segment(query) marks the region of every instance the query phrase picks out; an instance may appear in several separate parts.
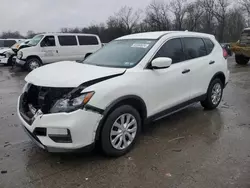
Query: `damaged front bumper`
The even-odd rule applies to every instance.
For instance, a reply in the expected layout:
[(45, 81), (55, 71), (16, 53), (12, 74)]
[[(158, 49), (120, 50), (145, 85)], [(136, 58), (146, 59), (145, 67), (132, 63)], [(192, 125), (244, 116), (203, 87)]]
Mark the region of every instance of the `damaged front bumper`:
[[(25, 115), (22, 109), (22, 105), (21, 100), (23, 95), (18, 98), (17, 114), (23, 126), (25, 131), (32, 140), (40, 147), (50, 152), (68, 152), (80, 150), (80, 149), (92, 146), (95, 142), (95, 136), (97, 128), (102, 117), (102, 115), (96, 112), (85, 110), (87, 109), (82, 109), (69, 113), (42, 114), (37, 114), (31, 118)], [(63, 130), (59, 134), (58, 130)], [(65, 130), (68, 132), (62, 134)]]
[(7, 64), (9, 59), (10, 58), (8, 58), (1, 56), (0, 57), (0, 64)]

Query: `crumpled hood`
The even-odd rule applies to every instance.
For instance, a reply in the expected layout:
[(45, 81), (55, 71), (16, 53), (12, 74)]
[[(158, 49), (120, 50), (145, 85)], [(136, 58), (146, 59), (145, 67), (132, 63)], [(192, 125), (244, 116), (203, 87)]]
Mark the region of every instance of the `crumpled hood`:
[(2, 54), (6, 52), (11, 52), (9, 53), (13, 52), (11, 48), (3, 48), (1, 49), (0, 50), (0, 54)]
[(70, 61), (64, 61), (62, 62), (54, 63), (40, 67), (40, 68), (34, 70), (27, 75), (25, 79), (26, 82), (39, 86), (48, 87), (59, 87), (64, 88), (73, 87), (77, 87), (82, 84), (89, 81), (94, 80), (101, 78), (115, 75), (124, 73), (126, 69), (122, 68), (115, 68), (101, 67), (90, 65), (78, 63)]

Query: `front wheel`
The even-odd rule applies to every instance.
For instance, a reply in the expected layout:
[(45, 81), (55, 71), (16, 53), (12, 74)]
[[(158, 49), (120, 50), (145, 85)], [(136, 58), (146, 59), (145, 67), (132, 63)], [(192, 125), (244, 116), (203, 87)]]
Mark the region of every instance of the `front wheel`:
[(241, 65), (245, 65), (249, 62), (249, 58), (242, 55), (238, 55), (236, 54), (235, 56), (235, 60), (237, 64)]
[(27, 71), (31, 71), (41, 66), (41, 62), (40, 61), (38, 58), (31, 58), (29, 59), (28, 59), (26, 63), (26, 68), (29, 70)]
[(221, 101), (223, 93), (223, 86), (222, 82), (219, 78), (215, 78), (210, 84), (206, 95), (206, 99), (203, 101), (201, 101), (201, 104), (205, 109), (212, 110), (216, 108), (217, 108)]
[(101, 137), (101, 143), (103, 152), (107, 155), (113, 157), (118, 157), (123, 155), (130, 151), (135, 143), (137, 139), (141, 129), (141, 119), (139, 114), (138, 111), (131, 106), (127, 105), (123, 105), (114, 110), (108, 117), (106, 121), (102, 130)]

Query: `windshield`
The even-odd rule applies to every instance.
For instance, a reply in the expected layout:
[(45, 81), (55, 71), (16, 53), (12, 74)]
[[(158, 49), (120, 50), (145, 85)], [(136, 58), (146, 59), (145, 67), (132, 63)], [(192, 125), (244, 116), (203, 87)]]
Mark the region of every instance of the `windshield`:
[(43, 35), (38, 35), (34, 37), (29, 41), (30, 42), (26, 45), (32, 46), (36, 46), (40, 41), (43, 37)]
[(83, 63), (99, 66), (115, 67), (122, 68), (130, 68), (134, 66), (139, 63), (140, 60), (142, 59), (155, 43), (155, 40), (135, 40), (129, 39), (131, 40), (116, 40), (108, 44), (98, 51), (90, 56), (85, 60), (84, 59)]

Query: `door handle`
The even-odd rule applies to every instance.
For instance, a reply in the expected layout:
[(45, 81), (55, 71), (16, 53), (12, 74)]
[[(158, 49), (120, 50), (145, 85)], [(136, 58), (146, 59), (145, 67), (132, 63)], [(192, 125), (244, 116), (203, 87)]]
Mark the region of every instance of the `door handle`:
[(181, 73), (184, 74), (191, 72), (190, 71), (190, 69), (186, 69)]
[(56, 50), (56, 53), (58, 53), (58, 50)]
[(210, 61), (209, 64), (210, 65), (214, 64), (216, 62), (214, 61)]

